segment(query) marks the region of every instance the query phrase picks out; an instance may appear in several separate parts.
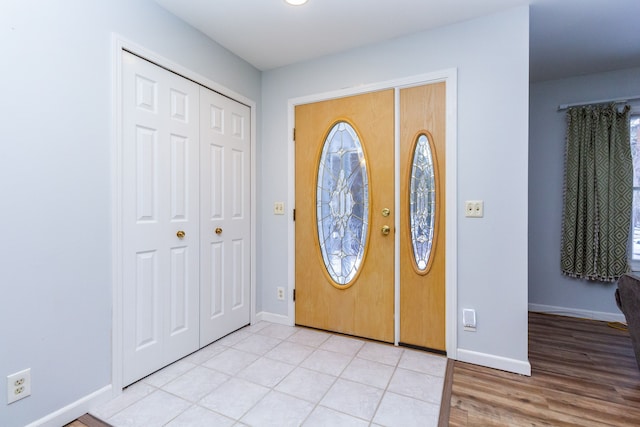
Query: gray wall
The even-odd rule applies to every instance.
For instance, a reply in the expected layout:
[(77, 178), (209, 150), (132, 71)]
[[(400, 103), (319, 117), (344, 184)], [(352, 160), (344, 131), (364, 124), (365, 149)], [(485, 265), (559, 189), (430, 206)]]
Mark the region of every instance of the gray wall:
[[(0, 403), (0, 426), (20, 426), (46, 416), (111, 383), (111, 267), (112, 31), (258, 102), (258, 238), (258, 311), (288, 315), (286, 305), (277, 303), (275, 287), (287, 285), (287, 218), (272, 215), (272, 201), (286, 200), (289, 185), (287, 150), (287, 99), (455, 67), (458, 71), (458, 217), (454, 219), (458, 232), (458, 262), (458, 305), (478, 310), (478, 332), (459, 332), (458, 348), (521, 361), (527, 361), (527, 231), (528, 9), (522, 8), (310, 62), (261, 73), (148, 0), (60, 1), (4, 0), (0, 16), (0, 47), (3, 57), (0, 112), (4, 145), (0, 182), (3, 203), (0, 218), (3, 246), (0, 255), (0, 280), (3, 308), (0, 312), (0, 377), (28, 367), (32, 369), (33, 395), (9, 406)], [(465, 219), (461, 212), (464, 199), (485, 199), (485, 219)], [(0, 387), (0, 402), (6, 401), (5, 389)]]
[[(287, 253), (288, 227), (286, 217), (272, 215), (273, 201), (287, 200), (287, 189), (293, 185), (288, 174), (287, 143), (288, 139), (287, 102), (293, 98), (451, 68), (458, 68), (458, 189), (457, 193), (458, 217), (446, 219), (456, 223), (458, 233), (457, 252), (458, 267), (458, 317), (463, 307), (477, 309), (478, 329), (475, 333), (460, 331), (457, 348), (527, 362), (527, 255), (528, 77), (529, 15), (526, 7), (483, 18), (263, 73), (263, 126), (258, 208), (261, 220), (260, 276), (264, 311), (288, 316), (288, 304), (277, 301), (275, 287), (287, 285), (288, 260)], [(484, 199), (486, 216), (480, 220), (463, 218), (463, 202), (470, 199)]]
[(581, 76), (532, 84), (530, 88), (529, 169), (529, 303), (542, 310), (605, 319), (621, 315), (615, 304), (614, 295), (615, 285), (570, 278), (561, 274), (559, 261), (564, 171), (565, 112), (557, 112), (558, 105), (563, 104), (640, 95), (640, 68)]
[(261, 90), (260, 72), (165, 11), (150, 0), (52, 1), (4, 0), (0, 8), (0, 51), (2, 55), (0, 118), (2, 134), (2, 165), (0, 169), (0, 233), (3, 242), (0, 254), (0, 281), (2, 308), (0, 312), (0, 378), (26, 368), (32, 369), (32, 395), (6, 407), (6, 387), (0, 387), (0, 426), (24, 426), (111, 384), (112, 236), (111, 232), (112, 120), (112, 31), (260, 103)]

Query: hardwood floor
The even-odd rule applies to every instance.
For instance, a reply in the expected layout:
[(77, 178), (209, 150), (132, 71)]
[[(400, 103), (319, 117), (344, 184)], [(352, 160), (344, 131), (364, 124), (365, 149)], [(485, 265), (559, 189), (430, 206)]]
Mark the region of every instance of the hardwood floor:
[[(628, 332), (610, 327), (604, 322), (534, 313), (529, 314), (529, 355), (533, 376), (528, 377), (454, 361), (448, 426), (640, 426), (640, 373), (632, 348)], [(446, 410), (441, 413), (441, 423), (446, 425)]]
[(64, 427), (111, 427), (111, 425), (95, 417), (90, 414), (86, 414), (70, 423), (65, 425)]

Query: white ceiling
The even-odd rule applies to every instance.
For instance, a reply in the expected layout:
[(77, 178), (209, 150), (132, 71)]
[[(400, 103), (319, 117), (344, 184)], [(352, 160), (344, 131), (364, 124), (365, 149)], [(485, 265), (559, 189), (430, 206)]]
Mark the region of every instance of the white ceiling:
[(532, 82), (631, 67), (640, 67), (640, 0), (395, 0), (391, 1), (371, 0), (311, 0), (304, 6), (289, 6), (282, 0), (154, 0), (160, 5), (204, 33), (260, 70), (267, 70), (401, 36), (475, 18), (522, 5), (531, 4), (530, 43), (530, 69)]

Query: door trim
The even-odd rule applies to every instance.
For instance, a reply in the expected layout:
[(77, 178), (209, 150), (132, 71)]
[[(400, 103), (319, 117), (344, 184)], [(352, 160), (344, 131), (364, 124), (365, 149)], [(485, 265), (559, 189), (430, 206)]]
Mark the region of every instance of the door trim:
[(187, 68), (113, 32), (111, 37), (112, 65), (112, 108), (111, 127), (112, 131), (111, 170), (111, 186), (112, 246), (111, 250), (112, 260), (112, 369), (111, 376), (112, 392), (114, 397), (122, 393), (123, 381), (123, 320), (123, 271), (122, 210), (123, 186), (122, 177), (123, 170), (122, 151), (123, 138), (122, 133), (122, 51), (126, 50), (159, 66), (232, 99), (249, 107), (251, 112), (251, 133), (250, 146), (251, 152), (250, 209), (251, 221), (250, 276), (250, 322), (255, 324), (256, 318), (256, 199), (255, 195), (256, 183), (256, 102)]
[[(445, 191), (447, 218), (445, 231), (446, 239), (446, 261), (445, 265), (446, 277), (446, 337), (447, 357), (457, 360), (457, 146), (457, 68), (452, 68), (434, 72), (355, 87), (288, 99), (288, 184), (287, 200), (288, 206), (295, 206), (295, 147), (292, 130), (295, 126), (295, 106), (387, 89), (395, 89), (396, 106), (395, 119), (395, 211), (400, 212), (400, 154), (399, 103), (399, 89), (446, 81), (446, 151), (445, 174), (446, 186)], [(292, 215), (288, 215), (288, 280), (289, 286), (287, 324), (295, 325), (295, 303), (292, 298), (295, 287), (295, 225)], [(400, 258), (399, 254), (400, 234), (395, 234), (395, 262), (394, 343), (398, 346), (400, 329), (400, 300)], [(395, 215), (395, 229), (400, 230), (400, 215)]]

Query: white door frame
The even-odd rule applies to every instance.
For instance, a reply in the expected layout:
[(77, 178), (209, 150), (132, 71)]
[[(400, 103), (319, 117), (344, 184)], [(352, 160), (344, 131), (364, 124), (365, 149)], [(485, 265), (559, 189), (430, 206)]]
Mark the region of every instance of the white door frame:
[(123, 280), (122, 211), (123, 189), (122, 174), (123, 168), (122, 151), (122, 51), (126, 50), (159, 66), (182, 76), (214, 91), (250, 107), (251, 113), (251, 177), (250, 188), (251, 240), (250, 291), (251, 299), (250, 322), (255, 323), (256, 279), (256, 206), (255, 199), (256, 177), (256, 102), (225, 87), (168, 59), (163, 57), (144, 47), (128, 40), (117, 34), (112, 34), (112, 151), (111, 155), (112, 209), (112, 356), (112, 389), (114, 397), (121, 393), (123, 385), (123, 320)]
[[(400, 212), (400, 168), (399, 89), (446, 81), (446, 207), (447, 217), (445, 234), (446, 238), (446, 259), (445, 263), (446, 279), (445, 287), (446, 291), (446, 343), (447, 357), (457, 359), (457, 69), (453, 68), (435, 72), (345, 89), (288, 99), (288, 130), (295, 128), (295, 106), (386, 89), (394, 89), (396, 102), (395, 125), (395, 211)], [(395, 238), (395, 305), (394, 312), (395, 334), (394, 343), (398, 346), (400, 326), (399, 300), (400, 290), (400, 258), (399, 254), (400, 236), (397, 232)], [(295, 206), (295, 147), (292, 130), (289, 134), (288, 151), (288, 206)], [(295, 224), (291, 215), (287, 223), (289, 228), (288, 255), (288, 281), (291, 291), (295, 290)], [(295, 304), (291, 294), (288, 299), (288, 324), (295, 325)], [(395, 228), (400, 229), (400, 215), (395, 215)]]

